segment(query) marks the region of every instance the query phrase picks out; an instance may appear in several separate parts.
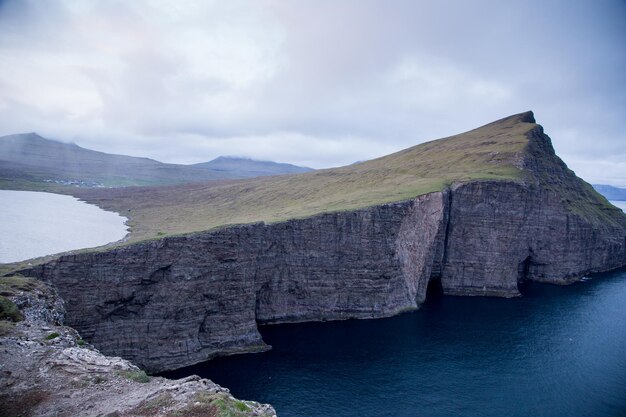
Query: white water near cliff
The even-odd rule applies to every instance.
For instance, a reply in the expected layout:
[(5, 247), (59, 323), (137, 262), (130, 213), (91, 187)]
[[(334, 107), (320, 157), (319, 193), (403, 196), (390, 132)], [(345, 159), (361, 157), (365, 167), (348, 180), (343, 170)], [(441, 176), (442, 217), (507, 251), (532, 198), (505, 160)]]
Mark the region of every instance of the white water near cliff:
[(0, 190), (0, 263), (14, 262), (71, 250), (94, 247), (122, 239), (127, 234), (126, 218), (116, 213), (106, 211), (70, 196), (41, 192)]

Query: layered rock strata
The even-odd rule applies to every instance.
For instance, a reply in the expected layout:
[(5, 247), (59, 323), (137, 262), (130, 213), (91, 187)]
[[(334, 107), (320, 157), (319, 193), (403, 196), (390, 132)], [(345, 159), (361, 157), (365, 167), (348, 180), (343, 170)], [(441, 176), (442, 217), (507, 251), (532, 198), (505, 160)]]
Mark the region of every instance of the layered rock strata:
[[(89, 344), (84, 342), (75, 330), (62, 324), (65, 313), (62, 302), (52, 288), (41, 284), (34, 285), (25, 278), (18, 278), (20, 286), (29, 288), (25, 290), (9, 291), (10, 297), (19, 307), (24, 319), (16, 324), (0, 321), (2, 332), (0, 336), (0, 415), (7, 417), (30, 416), (50, 417), (57, 416), (106, 416), (110, 417), (143, 416), (157, 417), (197, 415), (253, 417), (275, 417), (276, 413), (271, 406), (250, 401), (241, 401), (234, 398), (228, 390), (208, 380), (192, 376), (177, 381), (158, 377), (149, 377), (128, 361), (118, 357), (106, 357)], [(8, 289), (0, 279), (0, 293)]]
[(478, 180), (452, 184), (441, 191), (422, 195), (410, 200), (271, 224), (258, 223), (139, 243), (106, 251), (64, 256), (47, 264), (23, 272), (54, 284), (66, 302), (67, 322), (104, 353), (121, 356), (154, 373), (188, 365), (219, 355), (266, 349), (256, 326), (262, 323), (385, 317), (418, 307), (424, 301), (429, 283), (435, 279), (447, 295), (519, 296), (518, 283), (525, 280), (559, 284), (573, 282), (585, 274), (626, 266), (626, 215), (609, 205), (563, 164), (554, 153), (550, 141), (539, 125), (528, 133), (528, 144), (516, 162), (522, 174), (519, 180)]

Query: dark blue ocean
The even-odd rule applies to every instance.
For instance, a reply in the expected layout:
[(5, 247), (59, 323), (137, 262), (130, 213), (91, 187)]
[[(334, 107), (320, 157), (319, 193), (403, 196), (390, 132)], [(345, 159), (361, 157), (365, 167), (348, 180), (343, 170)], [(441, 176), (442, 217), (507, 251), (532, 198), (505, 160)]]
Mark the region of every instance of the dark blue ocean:
[(265, 353), (225, 357), (169, 373), (169, 378), (198, 374), (229, 388), (236, 397), (270, 403), (276, 408), (279, 417), (312, 416), (336, 417), (439, 416), (626, 416), (626, 270), (622, 269), (565, 287), (534, 284), (525, 287), (523, 297), (512, 299), (431, 296), (426, 305), (419, 311), (387, 319), (263, 326), (261, 332), (265, 341), (273, 346), (273, 350)]

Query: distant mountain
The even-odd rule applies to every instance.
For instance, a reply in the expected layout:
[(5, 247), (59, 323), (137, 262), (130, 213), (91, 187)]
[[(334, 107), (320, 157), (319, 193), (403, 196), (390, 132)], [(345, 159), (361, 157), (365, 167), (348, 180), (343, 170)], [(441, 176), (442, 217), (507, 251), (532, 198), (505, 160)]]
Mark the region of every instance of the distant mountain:
[(285, 174), (290, 173), (302, 173), (312, 171), (312, 168), (303, 167), (285, 163), (279, 163), (268, 161), (260, 161), (247, 158), (243, 158), (227, 156), (221, 156), (208, 162), (191, 165), (193, 167), (208, 169), (215, 172), (223, 172), (231, 174), (237, 174), (243, 177), (250, 177)]
[(621, 188), (608, 185), (600, 184), (593, 184), (594, 189), (605, 197), (609, 200), (622, 201), (626, 201), (626, 188)]
[(152, 159), (110, 154), (86, 149), (74, 144), (69, 144), (44, 138), (34, 133), (0, 136), (0, 188), (21, 189), (34, 189), (45, 188), (53, 184), (87, 187), (114, 187), (138, 185), (162, 185), (201, 182), (218, 179), (237, 179), (308, 171), (309, 169), (286, 164), (237, 158), (221, 157), (206, 163), (191, 165), (167, 164)]

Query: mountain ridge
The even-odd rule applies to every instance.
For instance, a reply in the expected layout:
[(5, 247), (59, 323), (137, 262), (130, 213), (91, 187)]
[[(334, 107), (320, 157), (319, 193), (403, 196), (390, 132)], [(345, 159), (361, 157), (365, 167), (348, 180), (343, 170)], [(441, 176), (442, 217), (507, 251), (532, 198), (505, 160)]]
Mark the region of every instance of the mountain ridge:
[(597, 192), (601, 194), (609, 200), (622, 201), (626, 201), (626, 188), (618, 187), (613, 186), (604, 184), (591, 184)]
[(261, 160), (257, 160), (245, 157), (229, 156), (220, 156), (208, 162), (197, 163), (188, 165), (192, 167), (207, 168), (216, 171), (223, 171), (228, 172), (232, 170), (235, 165), (239, 170), (244, 169), (255, 176), (277, 175), (308, 172), (314, 169), (286, 163), (279, 163), (271, 161)]
[(268, 175), (279, 175), (295, 172), (303, 172), (311, 169), (292, 165), (266, 161), (258, 161), (242, 159), (229, 159), (225, 165), (219, 157), (209, 162), (187, 165), (164, 163), (150, 158), (113, 154), (88, 149), (77, 145), (45, 138), (35, 133), (0, 136), (0, 188), (13, 189), (34, 189), (49, 188), (50, 183), (58, 186), (73, 185), (85, 187), (112, 187), (160, 185), (201, 182), (220, 179), (234, 179)]

